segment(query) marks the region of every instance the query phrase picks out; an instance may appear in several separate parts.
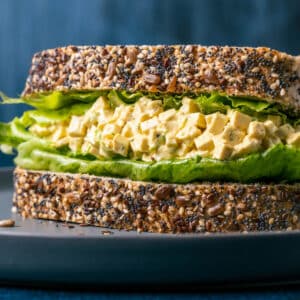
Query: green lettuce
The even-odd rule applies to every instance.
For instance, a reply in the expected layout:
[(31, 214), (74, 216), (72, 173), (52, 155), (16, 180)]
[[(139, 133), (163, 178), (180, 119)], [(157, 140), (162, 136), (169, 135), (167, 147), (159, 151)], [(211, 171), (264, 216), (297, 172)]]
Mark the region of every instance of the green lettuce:
[(34, 137), (26, 129), (22, 123), (18, 118), (15, 118), (12, 122), (8, 124), (0, 122), (0, 144), (9, 146), (16, 147), (23, 142), (31, 139)]
[(56, 91), (46, 94), (39, 94), (34, 96), (23, 98), (11, 98), (0, 92), (0, 98), (2, 98), (2, 104), (14, 104), (21, 103), (28, 104), (36, 108), (44, 110), (56, 110), (70, 105), (78, 102), (89, 103), (93, 102), (101, 95), (107, 92), (95, 91), (83, 92), (75, 91), (65, 92)]
[(143, 93), (139, 92), (135, 93), (129, 93), (126, 91), (118, 91), (112, 90), (107, 94), (108, 100), (109, 100), (112, 107), (114, 107), (118, 106), (122, 104), (133, 104), (138, 101), (142, 96), (143, 98)]
[[(178, 95), (174, 94), (152, 93), (133, 93), (114, 91), (110, 91), (108, 94), (108, 98), (111, 103), (113, 107), (117, 106), (121, 104), (134, 104), (137, 100), (143, 96), (147, 96), (151, 99), (159, 100), (158, 99), (162, 100), (164, 108), (167, 109), (173, 108), (178, 109), (182, 105), (182, 101), (183, 97), (188, 96), (195, 100), (204, 114), (209, 114), (218, 111), (222, 112), (226, 112), (230, 108), (234, 108), (245, 111), (254, 113), (255, 112), (259, 113), (270, 109), (273, 105), (265, 101), (250, 99), (251, 98), (232, 97), (220, 94), (221, 93), (203, 94), (199, 96), (184, 94)], [(272, 112), (276, 114), (278, 109), (273, 109)]]
[(74, 91), (64, 92), (56, 91), (46, 94), (38, 94), (34, 96), (23, 98), (10, 98), (0, 92), (0, 96), (3, 104), (8, 104), (23, 103), (28, 104), (36, 108), (44, 110), (55, 110), (75, 104), (79, 102), (84, 103), (93, 103), (100, 95), (107, 95), (112, 107), (115, 107), (121, 104), (132, 104), (139, 100), (141, 97), (146, 96), (152, 99), (158, 99), (162, 100), (165, 109), (174, 108), (178, 109), (181, 105), (183, 96), (188, 96), (192, 98), (197, 102), (204, 113), (211, 113), (217, 111), (225, 112), (229, 108), (235, 108), (250, 114), (256, 113), (281, 114), (281, 108), (279, 105), (269, 103), (263, 100), (247, 97), (238, 97), (228, 96), (224, 94), (217, 93), (197, 95), (191, 94), (182, 94), (150, 93), (137, 92), (135, 93), (129, 93), (125, 91), (119, 91), (114, 90), (110, 91)]
[(67, 107), (56, 110), (32, 110), (26, 111), (20, 119), (20, 122), (26, 127), (27, 127), (35, 123), (42, 124), (46, 124), (58, 122), (63, 121), (68, 119), (72, 116), (74, 115), (78, 116), (82, 115), (89, 109), (90, 109), (93, 103), (80, 103), (78, 104), (74, 104)]
[(300, 177), (300, 151), (294, 148), (281, 145), (277, 145), (263, 153), (252, 154), (240, 159), (223, 161), (198, 157), (179, 160), (167, 160), (156, 162), (149, 162), (135, 161), (126, 159), (104, 160), (88, 160), (80, 158), (71, 157), (67, 154), (63, 154), (37, 139), (33, 139), (21, 144), (18, 148), (18, 155), (15, 160), (16, 164), (23, 168), (38, 170), (47, 170), (57, 172), (79, 173), (106, 176), (123, 177), (127, 177), (133, 180), (152, 181), (158, 181), (174, 183), (186, 183), (196, 181), (221, 181), (250, 182), (271, 180), (276, 181), (299, 181)]

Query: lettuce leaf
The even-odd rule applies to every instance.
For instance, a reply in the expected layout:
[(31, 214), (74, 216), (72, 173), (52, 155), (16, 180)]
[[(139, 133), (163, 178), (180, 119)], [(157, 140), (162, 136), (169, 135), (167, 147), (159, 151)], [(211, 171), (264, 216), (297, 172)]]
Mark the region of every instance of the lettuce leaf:
[(225, 103), (224, 102), (226, 101), (226, 97), (224, 97), (216, 93), (209, 95), (202, 95), (196, 98), (195, 100), (196, 102), (199, 106), (202, 113), (206, 114), (210, 114), (218, 111), (224, 113), (226, 113), (227, 109), (231, 107)]
[(300, 118), (288, 117), (284, 109), (277, 104), (271, 104), (266, 101), (249, 97), (237, 97), (229, 96), (215, 92), (211, 94), (193, 95), (195, 94), (185, 94), (146, 93), (142, 92), (130, 93), (126, 91), (119, 91), (113, 90), (111, 91), (74, 91), (64, 92), (56, 91), (46, 94), (37, 94), (34, 96), (23, 98), (11, 98), (0, 92), (0, 104), (11, 104), (24, 103), (43, 111), (56, 110), (63, 108), (67, 109), (75, 104), (82, 103), (93, 103), (100, 95), (106, 95), (110, 102), (111, 107), (115, 107), (121, 104), (127, 104), (129, 105), (134, 103), (144, 96), (157, 100), (158, 99), (162, 100), (164, 109), (170, 109), (172, 108), (179, 109), (182, 104), (182, 97), (189, 96), (197, 102), (202, 112), (206, 114), (212, 113), (217, 111), (224, 112), (231, 108), (233, 108), (250, 115), (258, 119), (263, 119), (267, 115), (280, 115), (283, 121), (293, 124), (300, 124)]
[(16, 137), (13, 136), (11, 126), (10, 124), (0, 123), (0, 144), (3, 145), (15, 147), (17, 147), (20, 143), (24, 141), (22, 138), (21, 140)]
[(56, 110), (68, 106), (77, 102), (89, 103), (94, 102), (100, 95), (108, 93), (107, 92), (97, 91), (81, 92), (77, 91), (65, 92), (55, 91), (48, 94), (39, 94), (31, 97), (21, 98), (19, 99), (15, 98), (11, 98), (5, 95), (4, 93), (0, 92), (0, 98), (2, 98), (2, 104), (12, 104), (21, 103), (28, 104), (36, 108), (44, 110)]
[(125, 91), (121, 91), (111, 90), (107, 95), (108, 98), (113, 108), (121, 104), (132, 104), (136, 102), (142, 97), (143, 97), (143, 93), (139, 92), (135, 93), (129, 93)]
[(75, 115), (80, 116), (78, 115), (82, 115), (89, 109), (90, 109), (93, 103), (80, 103), (78, 104), (74, 104), (68, 107), (62, 108), (58, 110), (32, 110), (26, 111), (20, 119), (20, 122), (26, 127), (27, 127), (35, 123), (42, 124), (48, 124), (66, 120), (72, 116)]
[(162, 100), (165, 109), (173, 108), (178, 109), (182, 104), (182, 98), (188, 96), (194, 99), (199, 105), (204, 114), (212, 113), (217, 111), (224, 112), (230, 108), (234, 108), (251, 115), (262, 113), (265, 114), (276, 114), (286, 117), (281, 108), (278, 104), (272, 104), (267, 102), (262, 99), (254, 99), (250, 97), (237, 97), (229, 96), (215, 92), (211, 94), (194, 95), (192, 94), (183, 94), (145, 93), (141, 92), (131, 93), (124, 91), (119, 91), (113, 90), (111, 91), (74, 91), (64, 92), (56, 91), (46, 94), (38, 94), (34, 96), (19, 99), (15, 98), (10, 98), (0, 92), (0, 96), (3, 104), (25, 103), (41, 110), (57, 110), (75, 104), (79, 102), (84, 103), (93, 103), (100, 95), (106, 95), (108, 98), (112, 107), (115, 107), (121, 104), (132, 104), (139, 100), (141, 97), (146, 96), (152, 99), (158, 99)]
[(21, 144), (18, 148), (19, 153), (15, 161), (18, 166), (29, 169), (38, 170), (47, 170), (57, 172), (81, 173), (105, 176), (123, 177), (127, 177), (133, 180), (152, 181), (158, 181), (174, 183), (186, 183), (196, 181), (220, 181), (253, 182), (270, 180), (277, 181), (299, 181), (300, 177), (300, 150), (282, 145), (277, 145), (263, 153), (250, 154), (246, 157), (234, 160), (222, 161), (198, 157), (179, 160), (166, 160), (152, 163), (148, 162), (134, 161), (126, 159), (106, 160), (87, 160), (80, 158), (76, 158), (65, 155), (36, 139), (33, 139)]
[(16, 147), (23, 142), (31, 139), (34, 137), (26, 129), (22, 123), (18, 118), (15, 118), (12, 122), (8, 123), (8, 124), (0, 122), (0, 145), (3, 144), (9, 146)]

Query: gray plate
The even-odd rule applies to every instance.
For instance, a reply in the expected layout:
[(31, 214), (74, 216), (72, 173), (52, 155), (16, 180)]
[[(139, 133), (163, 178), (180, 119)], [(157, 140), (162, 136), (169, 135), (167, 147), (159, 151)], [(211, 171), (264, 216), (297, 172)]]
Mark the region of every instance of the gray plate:
[(12, 170), (2, 169), (0, 173), (0, 218), (14, 218), (17, 226), (13, 228), (0, 228), (0, 282), (42, 285), (62, 284), (66, 286), (98, 286), (139, 287), (147, 285), (164, 287), (169, 286), (183, 287), (194, 286), (199, 287), (237, 285), (292, 283), (300, 281), (300, 232), (203, 235), (163, 235), (110, 230), (112, 235), (104, 235), (104, 229), (92, 227), (83, 227), (76, 225), (72, 228), (67, 227), (64, 223), (36, 220), (24, 220), (17, 215), (11, 213), (12, 185)]

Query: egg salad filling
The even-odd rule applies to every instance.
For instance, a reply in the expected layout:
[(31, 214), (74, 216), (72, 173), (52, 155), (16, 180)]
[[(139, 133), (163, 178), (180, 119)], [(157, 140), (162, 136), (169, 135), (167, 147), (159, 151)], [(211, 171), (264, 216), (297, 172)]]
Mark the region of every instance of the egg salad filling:
[(0, 94), (3, 104), (24, 103), (35, 107), (8, 123), (0, 123), (0, 150), (7, 154), (18, 152), (15, 161), (17, 166), (27, 169), (118, 177), (126, 177), (134, 180), (185, 183), (196, 181), (217, 181), (256, 182), (260, 181), (293, 182), (300, 180), (300, 119), (292, 113), (275, 104), (259, 99), (235, 97), (216, 93), (196, 95), (187, 94), (177, 95), (154, 93), (129, 93), (125, 91), (79, 91), (61, 92), (56, 91), (46, 94), (37, 95), (24, 99), (12, 99)]
[(263, 120), (259, 120), (246, 114), (231, 109), (224, 113), (217, 112), (206, 115), (202, 113), (198, 104), (189, 97), (182, 98), (182, 106), (177, 110), (173, 108), (164, 110), (162, 101), (143, 97), (133, 104), (122, 104), (113, 108), (105, 96), (100, 96), (88, 111), (83, 116), (71, 116), (69, 119), (51, 124), (34, 124), (28, 129), (36, 136), (49, 140), (54, 147), (68, 146), (73, 153), (91, 154), (100, 159), (107, 159), (117, 157), (121, 157), (145, 161), (159, 161), (167, 159), (182, 159), (195, 156), (207, 157), (222, 160), (232, 159), (268, 149), (277, 144), (284, 144), (300, 148), (300, 129), (287, 123), (283, 124), (280, 116), (270, 115)]

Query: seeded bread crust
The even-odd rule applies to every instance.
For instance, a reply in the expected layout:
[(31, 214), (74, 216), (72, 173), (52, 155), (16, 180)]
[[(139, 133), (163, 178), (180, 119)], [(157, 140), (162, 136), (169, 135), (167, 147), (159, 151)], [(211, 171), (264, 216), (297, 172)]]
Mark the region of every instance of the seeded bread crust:
[(156, 46), (70, 46), (42, 51), (34, 55), (23, 96), (28, 97), (38, 93), (43, 93), (52, 91), (87, 90), (118, 90), (173, 93), (202, 93), (216, 91), (223, 92), (229, 95), (258, 97), (273, 103), (279, 103), (286, 109), (296, 114), (300, 112), (300, 56), (296, 57), (264, 47), (257, 48), (243, 47), (214, 46), (206, 47), (198, 45), (183, 45), (167, 46), (160, 45)]
[(267, 231), (272, 230), (284, 230), (299, 229), (300, 197), (300, 184), (258, 184), (214, 183), (172, 184), (141, 182), (129, 180), (86, 175), (55, 173), (40, 171), (33, 171), (17, 168), (14, 173), (15, 191), (13, 203), (20, 214), (24, 217), (38, 218), (63, 221), (119, 229), (166, 233), (193, 232)]

